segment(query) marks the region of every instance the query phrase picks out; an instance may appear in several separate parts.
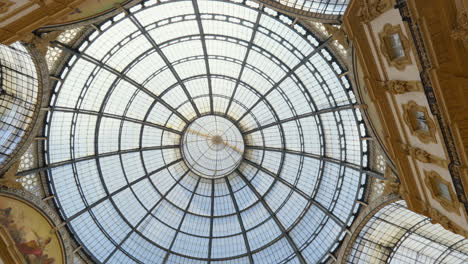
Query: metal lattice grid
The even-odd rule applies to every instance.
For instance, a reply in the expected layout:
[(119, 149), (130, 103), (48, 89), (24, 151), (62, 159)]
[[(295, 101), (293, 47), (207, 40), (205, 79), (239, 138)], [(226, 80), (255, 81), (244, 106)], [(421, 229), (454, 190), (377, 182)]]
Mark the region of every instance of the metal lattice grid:
[(301, 16), (304, 16), (308, 18), (314, 18), (325, 21), (339, 21), (346, 10), (350, 1), (351, 0), (259, 0), (257, 1), (278, 9)]
[(366, 224), (354, 242), (348, 257), (346, 263), (417, 263), (431, 264), (440, 263), (460, 264), (468, 262), (468, 240), (445, 229), (441, 225), (432, 224), (430, 219), (421, 215), (415, 213), (407, 209), (405, 202), (401, 201), (386, 206), (377, 212)]
[(0, 169), (3, 168), (8, 160), (13, 157), (27, 135), (27, 131), (31, 129), (31, 125), (38, 106), (39, 87), (35, 65), (33, 59), (23, 45), (18, 43), (15, 43), (10, 46), (0, 45)]
[[(290, 18), (250, 1), (147, 1), (105, 22), (75, 49), (56, 41), (55, 46), (72, 55), (57, 82), (47, 121), (46, 161), (50, 187), (61, 215), (75, 237), (95, 262), (106, 263), (315, 263), (325, 259), (336, 249), (356, 215), (366, 185), (368, 156), (367, 143), (359, 139), (366, 134), (361, 116), (355, 109), (355, 99), (347, 76), (328, 48), (329, 40), (321, 41)], [(240, 163), (234, 162), (226, 167), (230, 173), (200, 175), (183, 153), (184, 137), (202, 140), (205, 145), (195, 147), (206, 150), (210, 146), (241, 155)], [(213, 138), (219, 134), (188, 127), (203, 118), (224, 120), (228, 130), (235, 127), (230, 138)]]
[(182, 155), (186, 164), (192, 172), (202, 177), (210, 179), (223, 177), (232, 174), (238, 167), (242, 160), (245, 146), (240, 130), (236, 127), (234, 123), (224, 117), (215, 115), (208, 115), (199, 118), (190, 123), (184, 133), (181, 142)]

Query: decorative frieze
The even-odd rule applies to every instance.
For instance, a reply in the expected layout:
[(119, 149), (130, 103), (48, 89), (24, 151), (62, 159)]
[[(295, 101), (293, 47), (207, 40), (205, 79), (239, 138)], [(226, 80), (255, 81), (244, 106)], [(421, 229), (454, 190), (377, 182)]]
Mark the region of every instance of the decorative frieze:
[(423, 92), (423, 87), (421, 82), (419, 81), (411, 81), (395, 80), (391, 80), (386, 82), (385, 82), (383, 86), (388, 91), (393, 94), (402, 94), (410, 92)]
[(463, 174), (460, 164), (462, 163), (461, 157), (457, 150), (457, 145), (451, 128), (447, 121), (440, 112), (438, 100), (435, 95), (436, 93), (433, 86), (431, 76), (434, 78), (432, 74), (434, 73), (427, 46), (424, 39), (430, 39), (423, 37), (423, 31), (420, 26), (417, 19), (413, 19), (408, 4), (405, 0), (397, 0), (397, 6), (404, 21), (406, 21), (409, 27), (411, 36), (415, 47), (417, 57), (422, 69), (420, 74), (426, 97), (431, 111), (439, 125), (441, 136), (445, 145), (450, 162), (449, 169), (456, 192), (459, 201), (464, 204), (466, 213), (468, 210), (468, 201), (463, 183), (467, 175), (468, 174)]
[(402, 147), (406, 154), (421, 162), (426, 163), (430, 163), (439, 166), (443, 168), (447, 168), (448, 166), (448, 161), (433, 155), (424, 150), (420, 148), (411, 146), (406, 144), (402, 144)]
[(451, 221), (450, 220), (450, 219), (437, 210), (429, 206), (428, 213), (431, 219), (431, 223), (435, 224), (439, 224), (445, 228), (446, 229), (450, 231), (463, 236), (468, 239), (468, 232), (464, 229)]

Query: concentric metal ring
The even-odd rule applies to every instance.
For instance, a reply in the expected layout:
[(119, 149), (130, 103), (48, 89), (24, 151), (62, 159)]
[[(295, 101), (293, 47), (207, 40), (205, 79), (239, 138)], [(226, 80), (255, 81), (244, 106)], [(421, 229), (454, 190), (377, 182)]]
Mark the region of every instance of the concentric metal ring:
[[(294, 19), (251, 1), (198, 1), (172, 0), (168, 1), (146, 1), (107, 21), (74, 48), (54, 42), (70, 56), (57, 82), (47, 121), (46, 161), (49, 167), (48, 177), (57, 205), (68, 227), (85, 251), (98, 263), (315, 263), (324, 261), (337, 246), (349, 223), (353, 221), (366, 185), (367, 143), (359, 138), (367, 134), (359, 110), (354, 107), (355, 100), (347, 71), (335, 58), (328, 46), (330, 41), (319, 39)], [(224, 167), (224, 175), (195, 171), (198, 149), (220, 153), (229, 149), (223, 142), (230, 142), (235, 148), (244, 146), (239, 165), (236, 158)], [(213, 132), (207, 138), (188, 132), (211, 133), (201, 128), (188, 128), (194, 121), (206, 117), (224, 117), (238, 129), (228, 138)], [(201, 139), (203, 145), (188, 146), (194, 161), (187, 161), (184, 147), (192, 137)], [(202, 164), (213, 169), (217, 159), (213, 159)]]
[(185, 163), (193, 172), (202, 177), (211, 179), (224, 177), (231, 174), (240, 164), (242, 160), (244, 151), (244, 141), (240, 132), (234, 123), (223, 117), (214, 115), (208, 115), (194, 120), (188, 127), (182, 137), (181, 148)]

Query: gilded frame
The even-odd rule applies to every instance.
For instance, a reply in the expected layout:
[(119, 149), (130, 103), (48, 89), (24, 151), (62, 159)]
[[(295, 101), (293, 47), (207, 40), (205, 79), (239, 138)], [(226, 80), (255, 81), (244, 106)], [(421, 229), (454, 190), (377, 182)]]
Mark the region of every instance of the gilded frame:
[[(412, 61), (410, 53), (411, 52), (410, 43), (407, 37), (403, 33), (402, 28), (400, 24), (394, 25), (388, 23), (384, 25), (383, 31), (379, 33), (380, 44), (380, 48), (381, 52), (386, 59), (390, 67), (395, 67), (398, 71), (403, 71), (407, 65), (411, 65)], [(394, 59), (391, 58), (389, 48), (386, 43), (386, 38), (394, 34), (398, 34), (403, 48), (404, 56)]]
[[(415, 101), (410, 101), (406, 104), (403, 104), (404, 114), (404, 120), (410, 129), (412, 135), (418, 137), (421, 142), (426, 143), (437, 143), (436, 136), (435, 137), (436, 131), (435, 123), (429, 115), (429, 113), (426, 107), (418, 105)], [(429, 129), (425, 131), (418, 129), (417, 122), (414, 118), (416, 112), (423, 112), (426, 119), (426, 122)]]
[[(456, 195), (450, 182), (442, 178), (437, 172), (433, 171), (425, 171), (425, 180), (426, 184), (430, 191), (433, 198), (441, 204), (446, 210), (460, 214), (459, 203)], [(445, 184), (448, 188), (449, 193), (450, 197), (450, 200), (447, 199), (439, 193), (438, 186), (439, 183)]]

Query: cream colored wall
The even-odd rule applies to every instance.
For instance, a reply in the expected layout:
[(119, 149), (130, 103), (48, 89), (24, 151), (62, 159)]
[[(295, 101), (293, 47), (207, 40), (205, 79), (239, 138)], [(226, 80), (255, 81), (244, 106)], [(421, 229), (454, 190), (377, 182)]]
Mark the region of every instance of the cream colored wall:
[[(30, 6), (25, 8), (25, 4), (30, 4), (31, 1), (25, 0), (15, 0), (13, 5), (8, 8), (7, 12), (0, 14), (0, 27), (6, 26), (7, 25), (12, 22), (13, 22), (22, 17), (39, 8), (39, 4), (34, 4)], [(7, 17), (8, 15), (8, 19), (2, 19)], [(10, 17), (11, 14), (15, 14), (14, 15)]]
[[(369, 23), (373, 33), (373, 37), (376, 41), (378, 50), (380, 50), (380, 44), (379, 33), (383, 31), (384, 26), (387, 24), (396, 25), (400, 25), (405, 36), (409, 38), (410, 34), (401, 19), (400, 12), (396, 9), (390, 9)], [(401, 71), (395, 68), (390, 66), (379, 51), (379, 55), (384, 63), (383, 64), (386, 74), (390, 80), (420, 80), (419, 75), (419, 71), (417, 66), (415, 62), (416, 61), (415, 54), (411, 52), (411, 61), (414, 63), (405, 67), (404, 71)]]
[[(370, 40), (371, 54), (376, 60), (380, 77), (380, 81), (397, 80), (410, 81), (420, 81), (419, 69), (417, 64), (410, 33), (401, 18), (399, 11), (395, 9), (390, 9), (368, 23), (363, 25), (365, 30), (367, 39)], [(430, 118), (435, 121), (430, 111), (428, 102), (423, 91), (419, 92), (410, 92), (402, 94), (394, 94), (387, 91), (382, 88), (382, 92), (386, 93), (386, 97), (391, 107), (393, 115), (397, 117), (397, 123), (398, 131), (394, 131), (400, 134), (404, 144), (420, 148), (437, 157), (448, 160), (448, 158), (439, 129), (436, 121), (436, 143), (423, 143), (419, 138), (412, 134), (410, 128), (404, 120), (404, 110), (403, 105), (411, 101), (415, 101), (418, 105), (426, 107), (429, 113)], [(451, 183), (452, 181), (448, 168), (443, 168), (438, 165), (429, 163), (424, 163), (408, 155), (411, 165), (412, 173), (415, 177), (417, 186), (415, 186), (423, 199), (428, 202), (430, 206), (441, 212), (453, 221), (468, 230), (468, 219), (463, 207), (459, 205), (459, 211), (455, 212), (445, 209), (439, 202), (433, 198), (430, 190), (425, 179), (426, 177), (425, 171), (435, 171), (444, 179)], [(398, 70), (397, 68), (390, 66), (386, 59), (380, 51), (380, 44), (379, 34), (383, 29), (386, 24), (396, 25), (400, 25), (404, 34), (410, 41), (411, 50), (410, 55), (412, 64), (406, 66), (404, 70)], [(455, 191), (453, 184), (450, 187)]]

